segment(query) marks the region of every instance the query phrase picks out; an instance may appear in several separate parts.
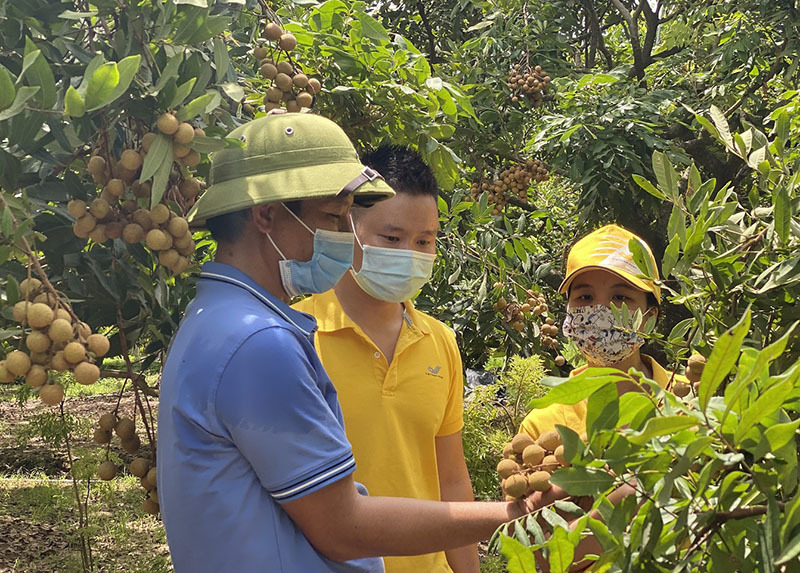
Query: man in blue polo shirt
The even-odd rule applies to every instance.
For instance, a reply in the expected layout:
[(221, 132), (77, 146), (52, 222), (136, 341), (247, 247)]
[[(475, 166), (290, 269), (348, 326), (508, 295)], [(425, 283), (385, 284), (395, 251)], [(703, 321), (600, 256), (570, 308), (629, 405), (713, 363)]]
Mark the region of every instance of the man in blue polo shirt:
[(337, 571), (383, 571), (381, 555), (413, 555), (463, 546), (488, 537), (497, 526), (564, 495), (557, 487), (519, 503), (441, 502), (368, 496), (351, 478), (355, 467), (335, 391), (313, 348), (314, 318), (287, 306), (293, 295), (328, 291), (352, 265), (353, 235), (343, 230), (353, 200), (367, 204), (393, 195), (375, 171), (364, 167), (343, 131), (332, 122), (311, 114), (272, 114), (236, 129), (228, 136), (244, 141), (244, 147), (219, 151), (212, 159), (210, 186), (188, 215), (191, 225), (206, 225), (218, 243), (215, 262), (203, 265), (196, 293), (170, 346), (162, 377), (157, 458), (159, 497), (173, 563), (177, 572), (257, 571), (298, 572)]

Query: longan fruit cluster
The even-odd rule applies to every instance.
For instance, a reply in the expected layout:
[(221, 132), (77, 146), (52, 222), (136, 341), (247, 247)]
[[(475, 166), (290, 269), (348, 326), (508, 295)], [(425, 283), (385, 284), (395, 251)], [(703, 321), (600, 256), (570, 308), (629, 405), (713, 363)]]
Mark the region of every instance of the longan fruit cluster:
[(506, 85), (512, 92), (512, 102), (518, 103), (522, 98), (527, 98), (536, 109), (542, 105), (548, 90), (551, 79), (542, 69), (542, 67), (538, 65), (533, 68), (523, 68), (520, 64), (516, 64), (512, 68), (507, 79)]
[(253, 54), (259, 63), (259, 74), (272, 85), (266, 89), (263, 100), (266, 112), (284, 107), (287, 112), (298, 112), (303, 108), (311, 108), (314, 102), (314, 96), (321, 91), (322, 87), (320, 80), (316, 78), (310, 78), (300, 70), (292, 60), (290, 54), (298, 44), (295, 36), (281, 29), (279, 25), (270, 21), (265, 27), (264, 34), (268, 44), (254, 47)]
[(542, 345), (551, 349), (556, 349), (558, 346), (557, 336), (559, 332), (559, 329), (555, 322), (551, 317), (546, 317), (540, 328), (541, 334), (541, 341)]
[(493, 205), (492, 214), (496, 216), (501, 214), (512, 195), (524, 203), (528, 202), (527, 193), (532, 181), (540, 182), (549, 180), (548, 170), (540, 160), (529, 160), (512, 165), (502, 171), (497, 179), (491, 182), (485, 180), (473, 183), (470, 190), (473, 200), (478, 200), (482, 193), (487, 192), (489, 201)]
[(21, 298), (13, 307), (13, 317), (22, 327), (26, 350), (11, 351), (0, 364), (0, 382), (7, 383), (13, 382), (17, 377), (23, 377), (29, 386), (38, 390), (40, 399), (47, 405), (58, 405), (64, 397), (64, 387), (50, 379), (50, 372), (72, 372), (77, 382), (84, 385), (91, 385), (100, 378), (100, 369), (94, 362), (95, 358), (105, 355), (110, 350), (110, 343), (104, 335), (93, 333), (89, 325), (78, 320), (67, 303), (46, 288), (39, 279), (31, 277), (22, 281), (19, 286)]
[[(504, 322), (508, 323), (510, 327), (519, 332), (524, 329), (526, 317), (530, 315), (541, 316), (547, 313), (549, 309), (546, 299), (543, 294), (528, 290), (526, 302), (513, 301), (509, 302), (502, 294), (493, 304), (493, 310), (502, 313)], [(557, 337), (559, 330), (551, 317), (542, 317), (543, 322), (540, 328), (542, 345), (548, 348), (554, 349), (558, 347)], [(503, 283), (498, 282), (493, 285), (495, 289), (503, 288)]]
[[(80, 199), (72, 199), (67, 206), (68, 212), (76, 219), (73, 225), (73, 233), (80, 238), (91, 238), (94, 242), (103, 243), (111, 239), (121, 239), (130, 244), (142, 242), (159, 254), (159, 262), (176, 274), (184, 273), (189, 265), (190, 258), (196, 247), (186, 220), (163, 203), (159, 203), (150, 210), (140, 206), (140, 201), (150, 204), (151, 183), (135, 180), (143, 161), (157, 134), (150, 132), (143, 137), (140, 151), (126, 149), (111, 170), (102, 155), (96, 154), (89, 160), (88, 169), (95, 181), (104, 185), (99, 196), (88, 204)], [(157, 123), (160, 131), (173, 138), (173, 149), (182, 154), (181, 146), (189, 149), (183, 142), (190, 143), (198, 132), (189, 123), (181, 123), (171, 113), (161, 115)], [(191, 205), (202, 190), (202, 184), (195, 177), (181, 178), (171, 186), (167, 195), (176, 198), (180, 197), (185, 206)], [(190, 149), (192, 164), (200, 155)], [(189, 156), (177, 157), (174, 152), (174, 159), (185, 162)], [(125, 179), (109, 176), (115, 174), (125, 175)]]
[(563, 454), (564, 449), (560, 435), (557, 431), (553, 430), (544, 433), (535, 440), (526, 433), (520, 433), (514, 436), (511, 442), (505, 445), (503, 449), (503, 459), (498, 463), (497, 471), (502, 480), (502, 489), (507, 501), (517, 500), (536, 491), (546, 492), (551, 486), (550, 476), (556, 469), (569, 465)]
[(693, 354), (689, 359), (685, 371), (685, 375), (690, 383), (683, 382), (679, 380), (674, 382), (672, 386), (672, 390), (675, 395), (681, 398), (687, 396), (692, 388), (698, 393), (701, 377), (706, 363), (706, 359), (703, 355), (697, 354)]
[[(96, 443), (104, 445), (110, 444), (115, 433), (120, 440), (122, 449), (131, 454), (136, 454), (141, 446), (141, 441), (136, 432), (135, 423), (132, 419), (125, 417), (119, 418), (113, 411), (101, 415), (95, 428), (93, 438)], [(146, 513), (155, 514), (159, 513), (159, 506), (157, 488), (156, 468), (146, 457), (136, 456), (129, 465), (129, 472), (140, 479), (140, 484), (146, 492), (146, 496), (143, 502), (143, 508)], [(116, 464), (110, 460), (106, 460), (97, 467), (97, 474), (100, 479), (110, 481), (117, 475), (118, 471)]]

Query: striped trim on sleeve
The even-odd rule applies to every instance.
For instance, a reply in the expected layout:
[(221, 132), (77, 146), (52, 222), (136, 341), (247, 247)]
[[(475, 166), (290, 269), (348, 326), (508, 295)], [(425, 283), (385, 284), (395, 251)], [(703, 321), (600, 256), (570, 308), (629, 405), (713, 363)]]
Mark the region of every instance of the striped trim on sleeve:
[(333, 466), (324, 468), (315, 474), (310, 476), (304, 476), (303, 480), (271, 493), (272, 497), (279, 502), (285, 502), (300, 497), (311, 489), (316, 489), (334, 482), (355, 469), (355, 461), (351, 453), (344, 461), (338, 462)]

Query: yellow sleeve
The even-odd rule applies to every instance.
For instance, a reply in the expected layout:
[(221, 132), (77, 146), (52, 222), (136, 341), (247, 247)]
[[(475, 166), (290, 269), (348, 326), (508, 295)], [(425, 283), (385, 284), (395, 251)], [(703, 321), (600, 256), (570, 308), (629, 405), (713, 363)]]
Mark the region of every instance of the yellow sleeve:
[(454, 333), (447, 328), (443, 328), (445, 335), (444, 343), (451, 362), (448, 400), (442, 422), (437, 433), (437, 437), (446, 436), (460, 431), (463, 427), (463, 368)]
[(540, 436), (541, 432), (537, 423), (538, 414), (541, 411), (533, 410), (527, 414), (522, 423), (520, 428), (520, 432), (524, 432), (531, 436), (535, 440)]

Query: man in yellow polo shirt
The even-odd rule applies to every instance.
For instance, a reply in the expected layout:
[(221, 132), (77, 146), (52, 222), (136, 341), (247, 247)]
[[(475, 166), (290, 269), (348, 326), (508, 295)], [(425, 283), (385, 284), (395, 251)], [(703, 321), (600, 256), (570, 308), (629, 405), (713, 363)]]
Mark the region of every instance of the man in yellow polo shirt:
[[(348, 436), (356, 462), (355, 478), (366, 486), (371, 495), (450, 501), (474, 499), (463, 453), (461, 437), (463, 422), (463, 382), (461, 361), (453, 332), (441, 322), (415, 309), (410, 300), (430, 277), (435, 256), (438, 226), (437, 185), (430, 169), (415, 152), (404, 148), (382, 147), (361, 159), (364, 164), (378, 171), (395, 191), (397, 196), (367, 209), (352, 208), (352, 224), (356, 238), (353, 271), (345, 276), (332, 291), (310, 297), (296, 304), (295, 308), (317, 317), (318, 327), (315, 343), (319, 356), (338, 393)], [(384, 558), (387, 573), (478, 572), (480, 568), (475, 544), (450, 551), (419, 556)]]
[[(664, 388), (670, 387), (675, 383), (687, 383), (685, 377), (669, 372), (651, 357), (640, 352), (644, 339), (630, 328), (614, 328), (615, 322), (610, 306), (622, 307), (623, 302), (633, 314), (638, 309), (643, 313), (643, 323), (651, 316), (657, 319), (661, 297), (660, 287), (654, 281), (643, 279), (628, 245), (631, 238), (639, 241), (650, 260), (650, 266), (657, 275), (657, 263), (648, 245), (638, 236), (616, 225), (607, 225), (594, 231), (576, 243), (570, 251), (567, 262), (567, 274), (558, 291), (568, 297), (567, 312), (563, 327), (564, 334), (575, 342), (588, 364), (571, 371), (571, 377), (591, 367), (613, 367), (626, 371), (632, 366)], [(573, 405), (554, 404), (541, 410), (533, 410), (524, 419), (521, 429), (535, 438), (559, 424), (569, 427), (580, 434), (585, 432), (587, 402), (583, 401)], [(620, 394), (637, 388), (631, 385), (618, 387)]]

